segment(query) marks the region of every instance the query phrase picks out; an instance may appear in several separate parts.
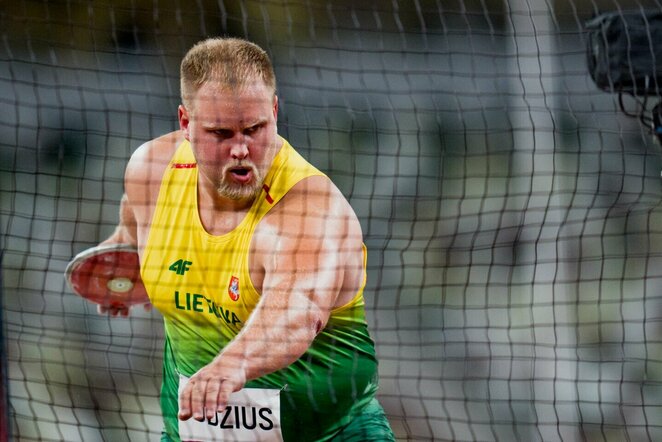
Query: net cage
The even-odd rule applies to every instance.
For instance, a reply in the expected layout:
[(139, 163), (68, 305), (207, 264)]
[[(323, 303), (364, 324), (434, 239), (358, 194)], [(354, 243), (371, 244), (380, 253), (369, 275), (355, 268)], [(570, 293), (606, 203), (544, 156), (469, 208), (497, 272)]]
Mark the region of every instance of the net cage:
[[(662, 227), (661, 149), (642, 122), (623, 114), (618, 96), (596, 88), (586, 66), (586, 23), (601, 12), (662, 11), (658, 0), (402, 0), (357, 2), (344, 0), (53, 1), (19, 0), (0, 6), (0, 236), (2, 255), (2, 417), (0, 439), (27, 441), (158, 440), (162, 427), (159, 397), (164, 327), (159, 312), (134, 309), (128, 319), (97, 315), (96, 307), (70, 292), (62, 275), (68, 262), (77, 253), (106, 239), (117, 223), (125, 167), (131, 153), (145, 141), (177, 128), (180, 58), (196, 42), (208, 36), (238, 36), (259, 43), (274, 59), (280, 103), (278, 130), (308, 160), (330, 176), (358, 214), (368, 251), (367, 314), (379, 361), (380, 386), (378, 396), (398, 440), (507, 441), (662, 441)], [(625, 106), (635, 106), (637, 97), (625, 97)]]

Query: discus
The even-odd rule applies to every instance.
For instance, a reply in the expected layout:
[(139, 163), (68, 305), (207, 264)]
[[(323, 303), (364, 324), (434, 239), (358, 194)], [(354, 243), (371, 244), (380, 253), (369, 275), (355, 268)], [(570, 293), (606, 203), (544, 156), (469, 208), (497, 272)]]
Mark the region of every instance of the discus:
[(85, 250), (74, 257), (65, 270), (65, 277), (69, 285), (74, 292), (87, 300), (107, 308), (125, 308), (138, 304), (146, 304), (150, 301), (140, 275), (140, 267), (137, 249), (131, 245), (121, 244), (111, 244), (98, 246)]

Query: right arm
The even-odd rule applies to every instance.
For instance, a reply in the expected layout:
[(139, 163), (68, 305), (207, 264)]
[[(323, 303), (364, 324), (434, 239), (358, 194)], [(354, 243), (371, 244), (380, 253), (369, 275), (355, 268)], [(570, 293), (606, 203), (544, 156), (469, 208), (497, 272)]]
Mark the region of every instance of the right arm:
[[(132, 155), (127, 165), (124, 178), (124, 193), (120, 202), (119, 221), (113, 233), (106, 239), (99, 245), (122, 244), (127, 244), (136, 248), (140, 255), (144, 248), (152, 216), (160, 188), (161, 179), (172, 155), (183, 138), (179, 132), (173, 132), (141, 145)], [(99, 313), (104, 314), (127, 316), (130, 308), (108, 308), (98, 307)], [(146, 309), (151, 308), (151, 304), (145, 304)]]
[[(130, 245), (137, 249), (138, 243), (138, 223), (132, 202), (129, 198), (128, 192), (133, 193), (136, 183), (139, 182), (131, 171), (136, 169), (131, 165), (139, 161), (134, 153), (129, 161), (125, 173), (125, 191), (121, 198), (119, 212), (119, 221), (113, 233), (105, 240), (100, 243), (100, 246), (117, 244)], [(120, 306), (116, 305), (108, 306), (98, 305), (97, 310), (99, 314), (104, 315), (128, 317), (130, 311), (130, 307), (125, 305)], [(151, 304), (146, 302), (143, 306), (146, 311), (151, 310)], [(144, 147), (141, 146), (137, 152)]]
[[(115, 244), (128, 244), (137, 247), (137, 223), (133, 209), (130, 204), (127, 194), (124, 193), (120, 202), (120, 211), (119, 222), (112, 235), (108, 238), (100, 243), (101, 246)], [(119, 306), (114, 305), (108, 306), (98, 305), (97, 310), (99, 314), (104, 315), (127, 317), (129, 315), (130, 307), (125, 305)], [(151, 310), (151, 303), (147, 303), (142, 306), (147, 311)]]
[(141, 254), (146, 241), (150, 223), (158, 195), (163, 174), (176, 148), (184, 138), (178, 130), (145, 143), (132, 154), (126, 167), (124, 178), (124, 193), (120, 202), (119, 221), (113, 233), (100, 244), (130, 244), (137, 248)]
[(126, 193), (124, 193), (120, 202), (119, 222), (112, 235), (100, 243), (100, 245), (121, 244), (128, 244), (137, 247), (137, 223), (135, 215)]

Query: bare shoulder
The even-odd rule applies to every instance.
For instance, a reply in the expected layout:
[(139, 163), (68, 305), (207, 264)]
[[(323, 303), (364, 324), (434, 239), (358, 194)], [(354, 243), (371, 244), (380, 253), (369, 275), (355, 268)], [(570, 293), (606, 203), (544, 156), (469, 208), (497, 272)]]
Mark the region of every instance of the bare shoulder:
[(125, 191), (130, 207), (133, 211), (139, 227), (147, 226), (151, 217), (159, 192), (161, 180), (171, 158), (178, 146), (184, 139), (180, 131), (175, 131), (149, 141), (138, 147), (129, 160), (125, 174)]
[(178, 145), (184, 140), (183, 136), (180, 131), (175, 131), (149, 141), (141, 145), (132, 155), (127, 166), (125, 180), (127, 187), (135, 185), (141, 186), (155, 182), (160, 182), (161, 177)]
[(298, 287), (322, 305), (336, 307), (345, 305), (356, 296), (364, 279), (364, 259), (362, 231), (357, 216), (349, 203), (339, 190), (327, 177), (315, 176), (304, 179), (295, 185), (264, 218), (256, 230), (251, 249), (251, 277), (257, 289), (261, 291), (263, 281), (269, 280), (269, 287), (277, 286), (280, 281), (286, 293)]
[(301, 181), (294, 186), (283, 199), (282, 203), (286, 206), (290, 205), (306, 208), (308, 212), (332, 217), (336, 216), (347, 222), (357, 221), (354, 211), (345, 197), (331, 180), (325, 176), (312, 176)]
[(270, 212), (263, 221), (266, 233), (277, 233), (281, 239), (293, 236), (299, 239), (304, 239), (308, 238), (312, 240), (333, 239), (337, 240), (337, 245), (347, 251), (347, 244), (357, 244), (359, 251), (362, 243), (362, 233), (360, 224), (354, 211), (345, 197), (330, 179), (324, 176), (313, 176), (305, 179), (296, 184)]

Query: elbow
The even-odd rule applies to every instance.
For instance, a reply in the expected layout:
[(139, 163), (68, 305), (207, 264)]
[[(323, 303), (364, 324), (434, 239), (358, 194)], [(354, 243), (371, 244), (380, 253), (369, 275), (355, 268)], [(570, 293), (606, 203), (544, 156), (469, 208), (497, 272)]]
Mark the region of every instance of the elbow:
[(323, 330), (325, 323), (321, 317), (314, 318), (310, 318), (306, 327), (301, 329), (300, 339), (296, 339), (292, 353), (293, 355), (297, 355), (295, 359), (297, 359), (306, 353), (319, 333)]
[(311, 334), (310, 339), (311, 343), (324, 328), (325, 327), (330, 315), (330, 312), (326, 312), (317, 306), (311, 310), (308, 320), (309, 328)]

